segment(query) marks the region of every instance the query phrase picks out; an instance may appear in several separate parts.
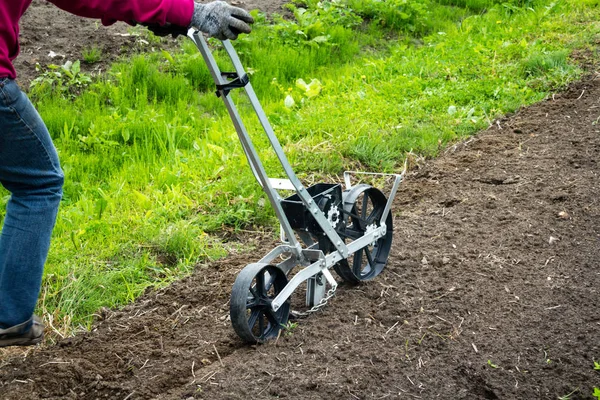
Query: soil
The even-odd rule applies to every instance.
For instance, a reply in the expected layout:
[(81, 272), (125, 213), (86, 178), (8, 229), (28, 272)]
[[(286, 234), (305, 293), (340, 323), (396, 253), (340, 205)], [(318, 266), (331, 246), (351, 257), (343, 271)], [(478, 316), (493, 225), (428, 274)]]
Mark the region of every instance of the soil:
[[(235, 277), (247, 263), (256, 261), (277, 244), (272, 233), (245, 234), (244, 242), (254, 244), (255, 251), (233, 252), (225, 259), (198, 266), (194, 274), (164, 289), (148, 293), (121, 311), (103, 311), (91, 331), (59, 341), (57, 345), (0, 352), (0, 399), (256, 399), (277, 398), (300, 399), (553, 399), (570, 394), (570, 399), (591, 399), (593, 387), (600, 387), (600, 371), (594, 371), (593, 360), (600, 361), (600, 317), (598, 300), (600, 285), (600, 213), (599, 190), (600, 132), (600, 81), (594, 72), (562, 93), (497, 121), (474, 137), (449, 148), (438, 158), (415, 165), (400, 187), (394, 206), (394, 241), (387, 268), (375, 280), (355, 286), (343, 283), (323, 310), (299, 321), (295, 329), (264, 345), (246, 345), (237, 338), (228, 320), (229, 296)], [(294, 302), (301, 302), (302, 293), (296, 293)]]

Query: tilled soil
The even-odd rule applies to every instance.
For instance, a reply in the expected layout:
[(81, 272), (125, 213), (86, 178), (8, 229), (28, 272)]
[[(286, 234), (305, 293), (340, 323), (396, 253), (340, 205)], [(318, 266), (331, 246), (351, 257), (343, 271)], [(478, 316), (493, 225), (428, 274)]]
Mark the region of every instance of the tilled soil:
[(595, 371), (593, 361), (600, 361), (600, 318), (598, 296), (600, 285), (600, 214), (598, 168), (600, 157), (600, 81), (594, 73), (561, 94), (499, 120), (477, 136), (447, 149), (444, 154), (413, 169), (402, 183), (394, 205), (394, 243), (387, 268), (375, 280), (356, 286), (342, 283), (324, 310), (298, 322), (297, 327), (264, 345), (250, 346), (239, 341), (228, 320), (229, 294), (238, 272), (248, 263), (256, 261), (277, 244), (267, 235), (244, 238), (256, 244), (256, 251), (230, 254), (226, 259), (199, 266), (192, 276), (157, 292), (149, 293), (121, 311), (104, 313), (91, 332), (60, 341), (58, 345), (7, 353), (0, 360), (0, 399), (252, 399), (275, 398), (306, 399), (432, 399), (553, 399), (570, 394), (570, 399), (592, 399), (593, 386), (600, 387), (600, 371)]

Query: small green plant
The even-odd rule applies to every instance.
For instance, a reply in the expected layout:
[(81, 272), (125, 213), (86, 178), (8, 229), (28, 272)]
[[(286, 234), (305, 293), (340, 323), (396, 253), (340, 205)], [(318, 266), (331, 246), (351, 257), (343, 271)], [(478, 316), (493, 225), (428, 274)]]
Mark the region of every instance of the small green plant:
[(423, 34), (427, 32), (427, 24), (430, 17), (430, 11), (431, 5), (429, 1), (390, 0), (386, 1), (372, 1), (350, 0), (348, 4), (355, 9), (357, 14), (368, 20), (372, 21), (384, 28), (399, 31), (410, 32), (416, 34)]
[(296, 322), (288, 321), (284, 328), (285, 332), (285, 336), (289, 336), (293, 335), (293, 331), (298, 327), (298, 323)]
[(568, 52), (561, 49), (560, 51), (535, 53), (521, 62), (521, 67), (524, 75), (528, 77), (539, 77), (548, 74), (554, 70), (569, 70), (568, 59)]
[[(592, 396), (596, 397), (599, 400), (600, 400), (600, 388), (594, 386)], [(600, 362), (598, 362), (594, 360), (593, 362), (594, 364), (594, 370), (599, 371), (600, 371)]]
[(344, 3), (337, 1), (316, 1), (310, 0), (307, 8), (297, 7), (291, 3), (286, 6), (293, 12), (296, 21), (291, 21), (283, 18), (279, 19), (277, 24), (273, 26), (274, 30), (283, 41), (288, 44), (301, 45), (308, 45), (313, 47), (328, 46), (338, 44), (333, 34), (334, 28), (341, 29), (350, 29), (356, 27), (362, 23), (362, 18)]
[[(34, 94), (38, 91), (50, 90), (58, 93), (66, 97), (74, 97), (92, 82), (91, 76), (82, 72), (79, 59), (75, 62), (67, 61), (61, 66), (50, 64), (47, 70), (31, 82), (30, 88)], [(39, 65), (35, 67), (38, 72), (42, 70)]]
[(295, 88), (289, 87), (287, 90), (274, 79), (271, 85), (277, 86), (285, 97), (284, 102), (285, 107), (290, 109), (295, 108), (298, 104), (297, 99), (302, 106), (307, 101), (317, 96), (321, 93), (323, 86), (321, 82), (317, 79), (312, 79), (308, 84), (301, 78), (296, 80), (295, 84)]
[(88, 48), (85, 48), (82, 52), (83, 61), (88, 64), (93, 64), (99, 62), (102, 58), (102, 50), (98, 47), (94, 45)]
[(558, 399), (561, 400), (570, 400), (572, 395), (579, 391), (579, 388), (576, 388), (571, 392), (563, 396), (559, 396)]
[(348, 2), (336, 0), (307, 0), (305, 9), (288, 3), (287, 7), (294, 12), (296, 19), (303, 25), (315, 23), (320, 21), (326, 26), (330, 26), (337, 25), (346, 28), (354, 28), (360, 25), (363, 21), (361, 17), (348, 5)]
[(490, 367), (495, 369), (498, 368), (498, 365), (494, 364), (491, 360), (488, 359), (487, 363)]

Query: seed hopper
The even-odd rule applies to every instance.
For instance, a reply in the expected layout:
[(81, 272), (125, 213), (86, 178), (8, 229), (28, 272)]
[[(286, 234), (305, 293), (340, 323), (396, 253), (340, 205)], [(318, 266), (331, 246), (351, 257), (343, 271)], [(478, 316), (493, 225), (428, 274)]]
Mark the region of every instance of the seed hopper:
[[(331, 271), (332, 267), (342, 280), (353, 283), (370, 280), (380, 274), (386, 265), (390, 252), (393, 234), (391, 205), (404, 174), (381, 174), (348, 171), (344, 173), (344, 187), (336, 183), (319, 183), (305, 187), (294, 173), (249, 81), (248, 77), (232, 44), (227, 40), (221, 42), (231, 61), (234, 72), (221, 72), (204, 35), (192, 29), (188, 33), (200, 51), (216, 84), (217, 96), (221, 97), (231, 118), (253, 174), (265, 192), (280, 223), (281, 243), (256, 262), (246, 265), (238, 275), (233, 286), (230, 301), (230, 317), (234, 330), (244, 341), (252, 343), (263, 342), (277, 337), (288, 322), (291, 312), (290, 297), (301, 285), (306, 292), (307, 313), (319, 310), (334, 294), (338, 285)], [(244, 89), (287, 179), (269, 178), (250, 137), (230, 96), (230, 91), (239, 88)], [(387, 198), (382, 191), (361, 181), (361, 177), (388, 179), (390, 188)], [(283, 192), (293, 194), (282, 197)]]

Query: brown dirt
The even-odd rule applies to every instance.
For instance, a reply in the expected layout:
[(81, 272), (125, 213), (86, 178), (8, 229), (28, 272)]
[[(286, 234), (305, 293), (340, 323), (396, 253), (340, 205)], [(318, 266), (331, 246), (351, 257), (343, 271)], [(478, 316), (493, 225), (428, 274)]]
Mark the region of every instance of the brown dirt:
[(265, 234), (245, 239), (256, 244), (256, 251), (232, 254), (223, 260), (200, 266), (192, 276), (157, 292), (148, 293), (124, 310), (104, 313), (91, 332), (61, 341), (56, 345), (0, 355), (0, 399), (190, 399), (252, 399), (275, 398), (304, 399), (432, 399), (552, 399), (572, 393), (570, 399), (591, 399), (592, 387), (600, 387), (600, 371), (593, 370), (593, 360), (600, 360), (600, 314), (598, 310), (600, 242), (599, 166), (600, 154), (600, 82), (595, 74), (572, 86), (564, 93), (495, 122), (489, 129), (410, 172), (400, 189), (394, 208), (395, 225), (394, 242), (388, 266), (376, 280), (357, 286), (342, 285), (324, 311), (300, 321), (292, 333), (266, 345), (246, 346), (236, 337), (227, 319), (230, 287), (244, 264), (258, 260), (276, 244)]

